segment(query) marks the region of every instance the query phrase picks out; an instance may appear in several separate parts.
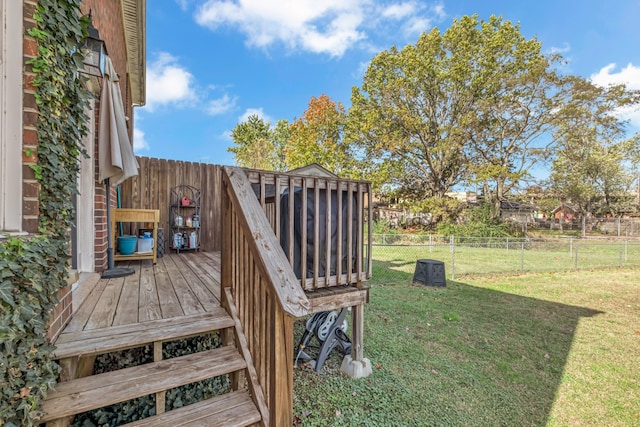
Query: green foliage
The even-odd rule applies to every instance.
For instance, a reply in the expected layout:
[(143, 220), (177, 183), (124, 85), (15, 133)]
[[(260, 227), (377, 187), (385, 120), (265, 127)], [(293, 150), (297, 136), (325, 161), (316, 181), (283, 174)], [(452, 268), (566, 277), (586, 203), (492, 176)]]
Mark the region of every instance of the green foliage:
[(90, 95), (84, 88), (78, 74), (78, 61), (82, 60), (78, 47), (86, 34), (87, 19), (80, 17), (80, 0), (39, 0), (34, 17), (37, 25), (28, 32), (38, 43), (37, 57), (27, 63), (36, 74), (33, 84), (36, 88), (35, 97), (38, 108), (37, 132), (38, 136), (38, 160), (33, 169), (40, 186), (39, 211), (39, 235), (21, 239), (14, 238), (0, 241), (0, 388), (2, 395), (0, 402), (0, 426), (35, 426), (40, 413), (40, 404), (49, 388), (55, 383), (59, 369), (52, 356), (53, 348), (47, 338), (48, 319), (56, 301), (56, 292), (66, 285), (66, 271), (68, 256), (67, 231), (72, 223), (73, 213), (72, 196), (77, 192), (76, 181), (79, 168), (78, 157), (82, 152), (79, 144), (86, 131), (84, 110)]
[(419, 212), (427, 212), (433, 215), (433, 222), (438, 224), (442, 221), (451, 223), (455, 222), (464, 209), (466, 204), (456, 199), (449, 197), (427, 197), (415, 203), (411, 206), (412, 210)]
[(388, 220), (384, 219), (380, 220), (371, 222), (372, 234), (398, 234), (398, 229), (392, 226)]
[(40, 413), (38, 409), (39, 404), (46, 395), (47, 389), (54, 385), (59, 371), (58, 365), (52, 361), (52, 348), (46, 337), (49, 314), (55, 303), (55, 296), (60, 278), (65, 274), (55, 270), (61, 266), (56, 264), (58, 247), (44, 236), (36, 236), (29, 240), (11, 239), (0, 244), (0, 388), (1, 392), (0, 407), (0, 425), (11, 426), (29, 426), (37, 424), (36, 420)]
[(503, 222), (495, 213), (495, 208), (491, 203), (486, 203), (479, 206), (467, 209), (461, 223), (451, 221), (439, 223), (437, 227), (437, 233), (446, 236), (481, 237), (507, 237), (517, 235), (509, 224)]
[(456, 185), (466, 181), (487, 183), (491, 181), (505, 192), (507, 184), (521, 179), (542, 152), (530, 149), (535, 136), (544, 132), (552, 106), (546, 93), (554, 80), (548, 66), (558, 58), (547, 58), (540, 53), (541, 44), (535, 39), (527, 40), (521, 35), (519, 26), (493, 16), (486, 22), (475, 16), (465, 16), (457, 20), (443, 33), (436, 28), (421, 35), (415, 45), (408, 45), (401, 49), (394, 47), (375, 56), (371, 62), (360, 88), (353, 88), (347, 130), (348, 139), (358, 145), (376, 175), (381, 173), (389, 178), (388, 184), (403, 190), (404, 196), (418, 201), (428, 197), (442, 197)]
[(566, 79), (563, 95), (567, 98), (564, 107), (559, 111), (556, 135), (559, 141), (559, 146), (552, 164), (551, 183), (554, 190), (561, 199), (569, 201), (577, 207), (582, 215), (597, 215), (610, 214), (617, 215), (626, 210), (633, 204), (634, 198), (629, 194), (637, 173), (636, 169), (640, 160), (640, 133), (628, 138), (626, 132), (626, 122), (616, 117), (615, 112), (621, 109), (640, 104), (640, 91), (631, 91), (622, 86), (599, 87), (581, 78), (573, 77)]
[(306, 110), (301, 118), (292, 123), (290, 130), (290, 137), (286, 149), (287, 163), (290, 169), (302, 167), (313, 163), (317, 163), (337, 175), (346, 178), (361, 178), (358, 169), (353, 167), (354, 163), (351, 147), (344, 139), (344, 130), (346, 114), (341, 103), (335, 103), (326, 94), (319, 97), (312, 97)]
[(228, 151), (234, 153), (235, 157), (235, 161), (238, 166), (256, 169), (282, 171), (286, 170), (284, 147), (288, 139), (289, 131), (289, 126), (286, 120), (279, 120), (275, 128), (271, 128), (271, 125), (256, 115), (250, 115), (246, 121), (239, 124), (232, 130), (232, 136), (235, 146), (228, 148)]

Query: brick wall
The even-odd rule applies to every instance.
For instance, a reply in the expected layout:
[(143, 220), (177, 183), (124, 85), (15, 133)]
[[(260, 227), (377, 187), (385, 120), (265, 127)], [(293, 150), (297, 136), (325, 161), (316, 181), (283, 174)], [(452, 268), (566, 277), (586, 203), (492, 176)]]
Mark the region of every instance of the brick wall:
[[(108, 54), (120, 78), (119, 83), (126, 116), (130, 119), (126, 122), (130, 139), (133, 139), (133, 107), (131, 101), (131, 95), (128, 83), (126, 48), (124, 34), (124, 28), (120, 0), (85, 0), (81, 6), (83, 13), (87, 14), (91, 11), (93, 25), (99, 32), (100, 37), (105, 43)], [(99, 102), (96, 102), (96, 107), (94, 111), (96, 115), (96, 124), (95, 159), (96, 163), (95, 168), (96, 173), (95, 184), (95, 245), (94, 249), (95, 259), (95, 269), (99, 272), (107, 268), (107, 237), (106, 194), (105, 185), (97, 180), (99, 171), (97, 141), (98, 133)], [(116, 207), (117, 201), (115, 188), (111, 189), (111, 204), (112, 208)]]
[[(50, 323), (49, 324), (48, 337), (53, 341), (57, 338), (69, 321), (72, 314), (72, 286), (71, 283), (58, 291), (57, 296), (59, 302), (55, 307), (51, 315)], [(70, 281), (78, 280), (74, 276)]]
[(130, 139), (132, 139), (133, 133), (133, 109), (131, 99), (131, 95), (128, 84), (126, 48), (124, 34), (124, 26), (120, 0), (85, 0), (81, 6), (84, 13), (88, 14), (91, 9), (93, 25), (99, 31), (100, 37), (105, 43), (110, 58), (120, 78), (119, 84), (125, 109), (125, 115), (131, 119), (127, 123)]
[[(32, 84), (35, 75), (30, 66), (25, 64), (23, 79), (23, 155), (22, 159), (23, 183), (23, 230), (32, 233), (38, 233), (38, 207), (39, 185), (30, 166), (37, 162), (37, 152), (38, 144), (36, 128), (37, 116), (37, 107), (35, 101), (35, 89)], [(133, 135), (133, 108), (131, 104), (131, 94), (129, 90), (126, 59), (126, 52), (120, 0), (85, 0), (81, 7), (84, 14), (92, 11), (93, 25), (99, 30), (100, 36), (105, 42), (109, 55), (120, 78), (120, 84), (126, 116), (130, 118), (127, 123), (130, 139)], [(107, 247), (106, 201), (104, 184), (98, 182), (98, 168), (96, 162), (95, 190), (95, 263), (96, 271), (103, 271), (107, 265), (106, 251)], [(59, 303), (52, 313), (48, 336), (54, 340), (68, 322), (72, 313), (72, 298), (71, 285), (75, 280), (71, 279), (69, 285), (59, 291), (58, 296)], [(37, 42), (26, 33), (36, 25), (33, 16), (37, 0), (22, 0), (24, 5), (23, 18), (24, 32), (23, 45), (25, 62), (37, 55)], [(112, 207), (116, 204), (115, 189), (112, 189)], [(98, 162), (97, 153), (97, 146), (95, 152), (95, 161)], [(98, 128), (95, 132), (97, 142)], [(98, 114), (98, 107), (93, 113)]]

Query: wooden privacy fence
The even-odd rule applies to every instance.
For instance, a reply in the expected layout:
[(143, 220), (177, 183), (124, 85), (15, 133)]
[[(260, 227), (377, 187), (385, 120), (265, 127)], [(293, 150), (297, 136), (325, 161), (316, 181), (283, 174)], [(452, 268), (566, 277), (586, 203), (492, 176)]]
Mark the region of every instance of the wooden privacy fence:
[[(210, 251), (220, 251), (221, 245), (221, 209), (220, 205), (221, 185), (221, 166), (210, 164), (142, 157), (137, 157), (140, 166), (139, 175), (127, 180), (121, 184), (120, 206), (124, 208), (143, 209), (157, 209), (161, 212), (159, 226), (164, 232), (164, 250), (168, 253), (171, 241), (171, 230), (169, 225), (170, 195), (171, 188), (181, 185), (190, 185), (199, 189), (201, 193), (201, 225), (200, 246), (201, 250)], [(124, 233), (137, 234), (137, 228), (126, 229)], [(138, 227), (135, 223), (131, 227)]]

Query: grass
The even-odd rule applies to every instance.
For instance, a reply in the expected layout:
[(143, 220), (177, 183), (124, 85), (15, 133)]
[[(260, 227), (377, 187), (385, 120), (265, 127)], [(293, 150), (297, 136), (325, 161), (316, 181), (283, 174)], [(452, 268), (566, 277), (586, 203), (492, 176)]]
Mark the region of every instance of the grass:
[(630, 267), (640, 267), (640, 245), (639, 241), (627, 242), (623, 241), (613, 242), (582, 242), (568, 241), (553, 243), (510, 243), (507, 249), (503, 242), (485, 246), (456, 245), (453, 251), (448, 244), (432, 245), (415, 245), (395, 246), (377, 245), (373, 247), (373, 279), (384, 283), (402, 278), (404, 273), (413, 274), (416, 259), (429, 258), (444, 261), (448, 279), (452, 277), (457, 279), (471, 275), (502, 274), (563, 271), (582, 269)]
[(357, 380), (344, 378), (339, 372), (340, 358), (335, 351), (319, 375), (308, 366), (295, 369), (294, 413), (299, 426), (640, 426), (640, 275), (636, 269), (533, 274), (514, 277), (474, 277), (459, 281), (449, 281), (446, 288), (434, 288), (408, 284), (412, 274), (407, 273), (393, 285), (374, 283), (371, 290), (371, 301), (365, 309), (365, 355), (372, 361), (373, 372), (369, 377)]

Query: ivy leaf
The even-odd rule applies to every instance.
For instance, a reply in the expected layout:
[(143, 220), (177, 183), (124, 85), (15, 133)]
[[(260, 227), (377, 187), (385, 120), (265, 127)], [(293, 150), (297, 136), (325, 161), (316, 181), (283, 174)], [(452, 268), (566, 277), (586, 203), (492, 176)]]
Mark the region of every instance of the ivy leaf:
[(3, 281), (0, 285), (0, 300), (1, 300), (10, 305), (10, 306), (15, 308), (15, 303), (12, 292), (13, 287), (11, 282), (9, 281)]

